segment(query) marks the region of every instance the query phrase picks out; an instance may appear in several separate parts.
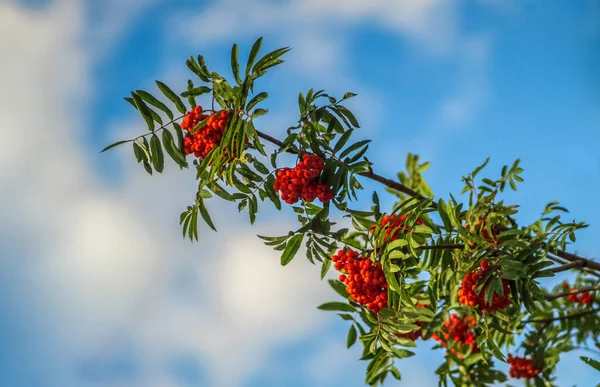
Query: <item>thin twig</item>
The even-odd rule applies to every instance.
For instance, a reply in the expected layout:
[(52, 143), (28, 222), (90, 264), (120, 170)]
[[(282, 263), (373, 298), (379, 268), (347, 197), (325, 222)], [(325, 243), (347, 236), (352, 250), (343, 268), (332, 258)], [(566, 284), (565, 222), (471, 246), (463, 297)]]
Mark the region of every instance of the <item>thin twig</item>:
[(600, 311), (600, 307), (595, 309), (587, 310), (578, 312), (573, 314), (559, 317), (555, 317), (542, 319), (538, 319), (526, 320), (522, 322), (523, 324), (530, 323), (548, 323), (556, 321), (566, 320), (575, 318), (594, 313)]
[(600, 290), (600, 285), (596, 285), (594, 286), (584, 287), (570, 290), (565, 292), (549, 295), (545, 296), (545, 299), (549, 301), (560, 298), (578, 294), (585, 292)]

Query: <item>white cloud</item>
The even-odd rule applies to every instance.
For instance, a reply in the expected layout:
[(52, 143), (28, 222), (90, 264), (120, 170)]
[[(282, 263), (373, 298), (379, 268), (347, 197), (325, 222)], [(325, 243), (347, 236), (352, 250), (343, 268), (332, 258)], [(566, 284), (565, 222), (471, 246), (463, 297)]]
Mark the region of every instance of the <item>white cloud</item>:
[[(82, 142), (86, 119), (85, 103), (91, 92), (89, 51), (81, 43), (84, 26), (84, 11), (79, 2), (56, 2), (42, 11), (24, 10), (11, 3), (0, 4), (0, 50), (11, 53), (1, 64), (0, 114), (5, 141), (0, 152), (0, 183), (3, 208), (2, 266), (18, 268), (20, 281), (12, 293), (18, 298), (19, 289), (27, 289), (28, 305), (38, 314), (40, 330), (47, 333), (44, 343), (62, 375), (73, 384), (79, 360), (112, 354), (115, 340), (123, 336), (132, 338), (142, 350), (142, 384), (146, 386), (176, 385), (164, 367), (169, 357), (187, 349), (202, 355), (209, 365), (208, 372), (214, 386), (235, 386), (263, 364), (265, 354), (275, 343), (296, 342), (313, 330), (325, 316), (314, 308), (331, 294), (318, 279), (318, 270), (300, 259), (284, 269), (280, 267), (278, 256), (253, 237), (253, 232), (245, 228), (219, 234), (216, 238), (207, 232), (200, 245), (191, 246), (182, 241), (177, 222), (178, 211), (186, 205), (193, 194), (193, 171), (179, 172), (172, 164), (168, 176), (147, 177), (127, 151), (117, 151), (126, 156), (125, 178), (127, 182), (123, 191), (117, 192), (105, 186), (95, 177)], [(195, 279), (183, 298), (173, 287), (173, 282), (183, 269)], [(29, 256), (10, 255), (24, 244)], [(23, 31), (16, 45), (10, 33), (16, 30)], [(224, 217), (215, 216), (216, 223), (225, 224)], [(138, 132), (144, 129), (139, 127), (126, 130)]]

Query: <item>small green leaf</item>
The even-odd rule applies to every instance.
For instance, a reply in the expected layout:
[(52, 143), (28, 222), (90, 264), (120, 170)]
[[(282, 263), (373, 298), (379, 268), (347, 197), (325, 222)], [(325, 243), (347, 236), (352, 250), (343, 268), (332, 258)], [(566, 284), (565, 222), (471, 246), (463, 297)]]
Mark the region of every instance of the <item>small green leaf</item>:
[(267, 114), (268, 110), (266, 109), (258, 108), (253, 111), (252, 116), (253, 119), (261, 116)]
[(333, 289), (342, 297), (346, 300), (349, 296), (349, 294), (345, 291), (346, 285), (345, 284), (337, 280), (330, 279), (328, 282)]
[(341, 159), (348, 155), (349, 154), (353, 151), (356, 150), (372, 141), (370, 140), (364, 140), (356, 143), (345, 149), (338, 157)]
[(281, 265), (284, 266), (291, 262), (294, 257), (298, 251), (301, 245), (304, 235), (305, 234), (298, 234), (291, 237), (288, 241), (281, 257)]
[(331, 264), (332, 261), (329, 259), (325, 259), (323, 262), (321, 270), (321, 280), (323, 280), (328, 272), (330, 268)]
[(156, 81), (156, 83), (161, 92), (170, 100), (176, 105), (176, 107), (180, 113), (184, 114), (188, 111), (187, 110), (184, 104), (177, 94), (172, 91), (168, 86), (163, 83), (159, 81)]
[(259, 37), (255, 42), (252, 47), (249, 55), (246, 67), (245, 74), (246, 78), (249, 75), (252, 67), (261, 47), (263, 37)]
[(584, 361), (587, 364), (599, 371), (600, 371), (600, 361), (584, 356), (580, 356), (580, 359)]
[(348, 304), (340, 302), (329, 302), (321, 305), (317, 307), (318, 309), (326, 311), (335, 311), (348, 312), (353, 313), (351, 312), (356, 312), (355, 308)]
[(350, 348), (356, 342), (357, 336), (357, 331), (354, 325), (351, 325), (351, 326), (348, 332), (347, 341), (347, 348)]
[(250, 100), (246, 106), (246, 111), (250, 111), (251, 110), (259, 103), (267, 98), (268, 98), (268, 93), (264, 92), (261, 92), (256, 95)]
[(154, 131), (155, 125), (150, 109), (143, 101), (138, 95), (132, 92), (131, 94), (134, 103), (137, 109), (140, 113), (146, 122), (150, 131)]
[(150, 141), (150, 145), (152, 156), (152, 163), (154, 167), (157, 172), (162, 173), (164, 166), (164, 156), (159, 138), (156, 134), (153, 134)]
[(106, 147), (102, 150), (101, 149), (100, 153), (104, 153), (103, 152), (119, 145), (129, 142), (131, 140), (122, 140), (124, 141), (119, 141), (112, 144)]
[(242, 81), (241, 81), (239, 73), (238, 52), (238, 46), (239, 45), (235, 44), (232, 46), (231, 55), (231, 64), (232, 72), (236, 81), (237, 85), (241, 85)]
[(200, 200), (199, 202), (198, 200), (198, 206), (200, 213), (202, 217), (209, 227), (215, 231), (217, 231), (212, 221), (203, 201), (204, 200)]
[(174, 117), (172, 112), (171, 111), (165, 104), (158, 100), (148, 92), (141, 90), (137, 90), (136, 93), (146, 102), (152, 105), (161, 110), (162, 110), (172, 121)]

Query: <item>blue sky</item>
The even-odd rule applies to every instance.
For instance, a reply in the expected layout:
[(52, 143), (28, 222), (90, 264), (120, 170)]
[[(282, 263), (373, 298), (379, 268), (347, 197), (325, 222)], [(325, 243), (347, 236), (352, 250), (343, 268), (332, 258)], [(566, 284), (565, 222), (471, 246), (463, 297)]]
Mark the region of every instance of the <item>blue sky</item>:
[[(256, 239), (255, 234), (276, 235), (295, 226), (292, 214), (264, 210), (254, 228), (225, 203), (209, 203), (219, 234), (201, 228), (200, 244), (182, 240), (177, 217), (194, 196), (193, 172), (180, 170), (171, 162), (163, 175), (150, 177), (135, 163), (128, 147), (97, 154), (106, 144), (145, 132), (145, 125), (122, 98), (134, 89), (152, 90), (155, 78), (181, 89), (188, 77), (184, 63), (190, 55), (203, 54), (211, 68), (227, 75), (230, 46), (238, 42), (242, 59), (257, 36), (264, 36), (264, 50), (291, 45), (288, 61), (263, 79), (257, 87), (269, 92), (269, 113), (257, 125), (276, 136), (296, 121), (297, 92), (324, 88), (334, 95), (349, 91), (359, 94), (350, 104), (362, 125), (357, 137), (374, 139), (368, 155), (378, 172), (391, 177), (402, 168), (408, 151), (434, 163), (426, 176), (437, 197), (460, 192), (461, 178), (490, 155), (489, 176), (499, 173), (501, 166), (521, 157), (525, 182), (506, 199), (521, 205), (520, 222), (533, 221), (547, 202), (557, 199), (572, 211), (568, 217), (591, 223), (579, 236), (573, 250), (587, 257), (599, 257), (600, 208), (595, 199), (600, 188), (600, 75), (600, 1), (569, 2), (524, 0), (416, 1), (305, 0), (293, 2), (269, 0), (179, 1), (176, 6), (164, 0), (28, 1), (0, 0), (0, 101), (3, 141), (0, 145), (0, 197), (3, 203), (0, 227), (0, 330), (0, 386), (241, 386), (362, 386), (365, 364), (358, 361), (360, 349), (345, 350), (346, 324), (331, 314), (317, 311), (314, 307), (337, 296), (318, 277), (319, 270), (300, 258), (281, 269), (277, 254)], [(399, 386), (435, 386), (433, 372), (444, 355), (430, 352), (427, 341), (413, 358), (397, 363), (404, 377)], [(600, 378), (573, 353), (565, 357), (558, 370), (558, 385), (590, 386)], [(376, 184), (365, 182), (366, 195), (377, 188), (386, 204), (394, 203)]]

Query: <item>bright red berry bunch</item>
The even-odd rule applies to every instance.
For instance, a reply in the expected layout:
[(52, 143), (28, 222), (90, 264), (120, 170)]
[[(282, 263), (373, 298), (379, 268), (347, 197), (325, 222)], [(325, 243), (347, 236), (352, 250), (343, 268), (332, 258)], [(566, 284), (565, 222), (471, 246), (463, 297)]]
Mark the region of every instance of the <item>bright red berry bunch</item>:
[(480, 263), (480, 267), (473, 273), (467, 273), (464, 277), (461, 287), (458, 291), (459, 301), (468, 306), (481, 308), (480, 309), (485, 312), (491, 312), (503, 309), (510, 305), (509, 295), (510, 293), (508, 282), (506, 279), (502, 279), (502, 283), (504, 295), (501, 296), (494, 292), (490, 305), (485, 302), (485, 290), (488, 284), (485, 284), (479, 293), (476, 293), (477, 286), (479, 281), (487, 271), (492, 270), (489, 264), (485, 259)]
[[(385, 232), (384, 241), (389, 242), (399, 239), (398, 238), (399, 233), (406, 233), (412, 231), (403, 224), (405, 220), (409, 214), (406, 214), (399, 216), (395, 214), (389, 215), (385, 214), (381, 219), (381, 227)], [(416, 223), (418, 225), (423, 225), (423, 223), (419, 218)], [(373, 233), (375, 229), (375, 225), (373, 225), (370, 230), (371, 233)]]
[[(400, 333), (396, 334), (397, 337), (406, 338), (407, 338), (413, 341), (423, 337), (423, 333), (421, 329), (419, 329), (406, 333)], [(419, 308), (427, 308), (427, 305), (421, 304), (420, 304), (415, 305)], [(420, 321), (419, 321), (415, 323), (420, 327), (424, 326), (424, 322)]]
[[(193, 154), (199, 158), (205, 158), (209, 152), (219, 145), (229, 117), (229, 111), (223, 110), (219, 112), (215, 112), (211, 115), (203, 114), (201, 106), (197, 106), (184, 117), (180, 127), (188, 132), (185, 136), (183, 145), (185, 154)], [(207, 118), (208, 118), (205, 125), (193, 133), (192, 131), (197, 124)]]
[(334, 198), (334, 194), (330, 187), (319, 181), (319, 177), (324, 168), (324, 161), (318, 156), (311, 154), (304, 154), (302, 161), (298, 162), (295, 168), (284, 168), (278, 171), (276, 179), (273, 187), (276, 191), (280, 191), (281, 199), (287, 203), (292, 204), (296, 203), (299, 199), (303, 199), (309, 202), (313, 201), (317, 198), (324, 203)]
[[(474, 318), (469, 316), (462, 318), (454, 313), (450, 315), (449, 319), (442, 324), (441, 337), (435, 332), (432, 336), (433, 339), (441, 343), (446, 349), (452, 342), (464, 345), (469, 345), (472, 349), (472, 353), (478, 353), (479, 349), (476, 342), (477, 337), (473, 329), (476, 325), (476, 322)], [(459, 355), (458, 351), (451, 349), (454, 354)]]
[[(589, 292), (581, 292), (583, 293), (575, 294), (571, 294), (566, 298), (570, 301), (574, 303), (581, 303), (587, 305), (588, 305), (592, 304), (594, 299), (593, 295)], [(568, 283), (564, 283), (562, 286), (566, 291), (570, 290), (570, 287)]]
[(507, 358), (507, 362), (510, 366), (509, 375), (514, 378), (518, 378), (533, 379), (541, 372), (533, 366), (533, 360), (516, 356), (514, 357), (509, 354)]
[(387, 306), (388, 298), (387, 299), (388, 286), (380, 263), (375, 263), (369, 259), (359, 255), (356, 251), (350, 250), (340, 250), (331, 258), (336, 270), (347, 273), (339, 275), (339, 280), (346, 284), (346, 290), (350, 295), (354, 301), (366, 306), (370, 310), (375, 313)]

